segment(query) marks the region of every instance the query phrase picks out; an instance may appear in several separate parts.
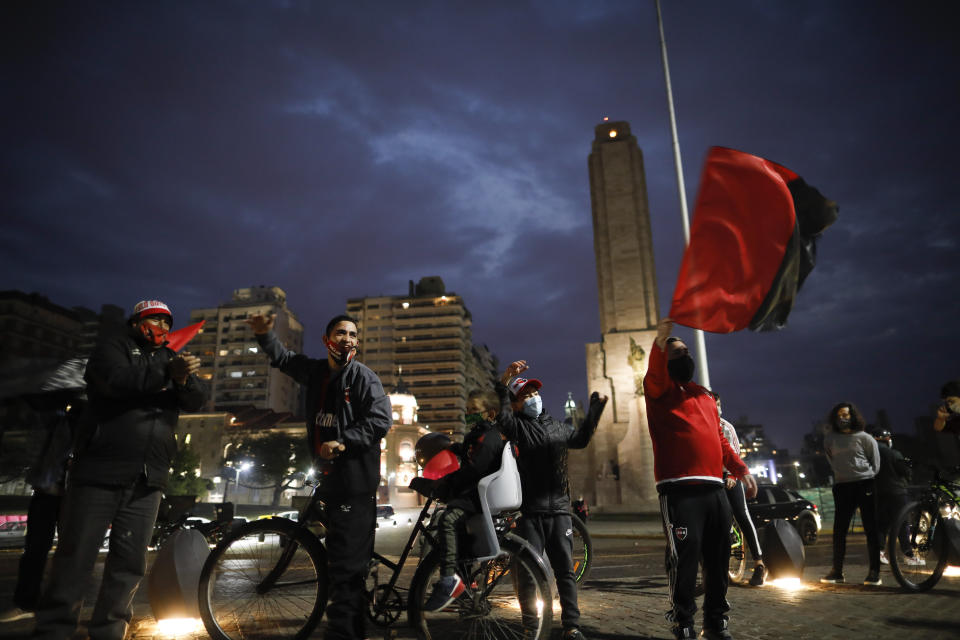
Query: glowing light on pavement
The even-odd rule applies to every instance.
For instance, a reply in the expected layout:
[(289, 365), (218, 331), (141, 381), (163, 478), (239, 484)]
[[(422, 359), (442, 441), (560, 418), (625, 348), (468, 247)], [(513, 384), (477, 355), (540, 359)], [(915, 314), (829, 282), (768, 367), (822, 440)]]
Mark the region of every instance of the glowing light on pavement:
[(960, 566), (948, 566), (945, 570), (943, 574), (944, 577), (960, 577)]
[(806, 590), (808, 587), (798, 578), (778, 578), (780, 579), (770, 580), (766, 583), (772, 586), (782, 589), (786, 591), (797, 591)]
[(175, 618), (171, 619), (164, 619), (157, 622), (157, 632), (163, 636), (175, 638), (183, 636), (184, 637), (203, 632), (204, 628), (201, 620), (197, 618)]

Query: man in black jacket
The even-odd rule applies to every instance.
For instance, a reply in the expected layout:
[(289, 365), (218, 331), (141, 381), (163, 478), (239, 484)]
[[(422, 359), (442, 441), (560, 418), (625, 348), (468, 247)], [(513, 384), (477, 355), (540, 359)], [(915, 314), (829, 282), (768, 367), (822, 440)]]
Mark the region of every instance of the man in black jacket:
[(313, 359), (286, 349), (272, 331), (276, 316), (253, 315), (248, 321), (271, 364), (306, 387), (305, 409), (308, 443), (317, 458), (318, 492), (325, 502), (326, 534), (330, 596), (326, 612), (328, 623), (327, 640), (365, 639), (366, 602), (364, 581), (373, 550), (376, 521), (376, 493), (380, 478), (380, 442), (392, 425), (391, 405), (376, 374), (355, 359), (358, 341), (357, 321), (346, 315), (335, 316), (327, 325), (324, 338), (328, 353), (325, 359)]
[(572, 558), (572, 529), (567, 462), (567, 449), (583, 449), (590, 443), (608, 398), (593, 392), (585, 419), (578, 428), (554, 419), (543, 409), (539, 391), (543, 384), (538, 380), (517, 377), (528, 368), (526, 361), (519, 360), (508, 366), (496, 387), (502, 404), (497, 426), (505, 436), (519, 447), (518, 465), (521, 478), (523, 499), (519, 532), (540, 554), (545, 550), (553, 568), (561, 603), (564, 640), (585, 640), (579, 628), (579, 612)]
[(157, 300), (138, 302), (130, 319), (128, 331), (101, 340), (88, 362), (85, 375), (89, 405), (83, 423), (75, 461), (67, 477), (67, 490), (63, 503), (61, 536), (53, 561), (51, 578), (38, 606), (35, 637), (53, 640), (69, 639), (77, 627), (82, 595), (109, 526), (110, 546), (99, 593), (88, 630), (91, 640), (122, 640), (132, 616), (132, 600), (146, 569), (146, 549), (152, 533), (161, 496), (177, 446), (174, 433), (180, 410), (197, 411), (205, 401), (206, 389), (196, 375), (200, 359), (186, 353), (178, 355), (165, 345), (173, 319), (168, 306)]

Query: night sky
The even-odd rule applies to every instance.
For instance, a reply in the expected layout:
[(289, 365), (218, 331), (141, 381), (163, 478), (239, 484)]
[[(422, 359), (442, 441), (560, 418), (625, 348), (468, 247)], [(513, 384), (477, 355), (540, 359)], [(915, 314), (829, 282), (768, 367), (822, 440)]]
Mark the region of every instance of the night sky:
[[(132, 305), (141, 298), (165, 299), (182, 327), (191, 309), (228, 301), (233, 289), (261, 284), (281, 286), (307, 331), (305, 352), (322, 357), (321, 326), (354, 296), (405, 294), (408, 280), (438, 274), (473, 312), (475, 341), (487, 344), (503, 362), (525, 357), (543, 382), (546, 407), (559, 414), (568, 390), (586, 400), (584, 343), (600, 340), (587, 165), (595, 125), (603, 119), (628, 120), (644, 154), (662, 315), (668, 310), (684, 244), (653, 1), (543, 2), (5, 2), (0, 9), (2, 60), (0, 288), (37, 292), (64, 306)], [(819, 262), (800, 293), (787, 327), (778, 333), (707, 336), (712, 383), (724, 396), (725, 416), (763, 423), (774, 442), (797, 449), (802, 436), (837, 400), (852, 400), (871, 421), (885, 407), (896, 431), (912, 431), (913, 417), (930, 412), (943, 382), (960, 376), (956, 331), (960, 310), (955, 152), (960, 104), (960, 11), (954, 2), (664, 1), (664, 17), (688, 199), (692, 209), (705, 153), (712, 144), (737, 148), (784, 164), (840, 204), (840, 218), (819, 243)]]

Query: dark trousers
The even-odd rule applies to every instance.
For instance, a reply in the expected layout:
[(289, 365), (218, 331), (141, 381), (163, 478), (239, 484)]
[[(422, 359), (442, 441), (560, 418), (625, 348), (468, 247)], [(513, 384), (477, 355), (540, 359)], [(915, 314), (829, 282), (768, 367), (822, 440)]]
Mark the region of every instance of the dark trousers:
[(734, 518), (739, 526), (741, 531), (750, 550), (753, 560), (756, 562), (762, 559), (762, 554), (757, 532), (748, 510), (744, 489), (742, 483), (738, 480), (736, 484), (732, 489), (726, 490), (726, 494), (732, 510)]
[(132, 616), (132, 600), (145, 573), (147, 545), (151, 537), (161, 497), (160, 489), (148, 487), (140, 481), (129, 487), (86, 485), (71, 485), (64, 497), (61, 515), (61, 537), (54, 557), (50, 581), (43, 593), (36, 614), (37, 623), (34, 637), (49, 640), (66, 640), (76, 631), (84, 593), (90, 578), (107, 530), (111, 526), (110, 543), (99, 592), (88, 629), (91, 640), (122, 640)]
[(367, 601), (365, 594), (365, 581), (374, 546), (376, 519), (376, 502), (374, 493), (369, 495), (341, 496), (325, 501), (325, 515), (327, 522), (325, 543), (328, 557), (329, 601), (326, 610), (328, 629), (325, 637), (329, 640), (361, 640), (365, 638)]
[(440, 576), (451, 576), (455, 574), (458, 551), (458, 530), (463, 521), (477, 512), (468, 501), (464, 500), (456, 500), (449, 503), (439, 516), (438, 525), (438, 541), (440, 545), (441, 560), (440, 571)]
[(518, 534), (528, 541), (538, 554), (546, 553), (552, 567), (560, 600), (562, 625), (564, 629), (579, 628), (580, 611), (578, 605), (577, 585), (574, 574), (572, 556), (572, 522), (569, 513), (557, 514), (524, 514), (518, 524)]
[(907, 503), (907, 494), (878, 494), (877, 506), (878, 542), (881, 551), (886, 547), (888, 535), (895, 534), (898, 538), (901, 548), (905, 553), (910, 549), (909, 530), (906, 523), (896, 533), (890, 530), (894, 519)]
[(672, 608), (666, 617), (681, 627), (693, 626), (696, 609), (695, 594), (699, 566), (702, 562), (705, 592), (703, 605), (704, 627), (721, 628), (729, 608), (726, 597), (729, 580), (728, 571), (730, 548), (731, 507), (721, 485), (696, 484), (660, 487), (660, 505), (665, 535), (667, 539), (666, 565)]
[(879, 554), (880, 549), (877, 523), (875, 479), (868, 479), (859, 481), (835, 484), (832, 490), (835, 502), (833, 545), (833, 569), (841, 573), (845, 554), (847, 533), (854, 514), (859, 507), (867, 543), (870, 572), (879, 572), (880, 565)]
[(41, 583), (49, 552), (51, 548), (58, 521), (62, 496), (49, 494), (35, 489), (28, 508), (28, 525), (23, 553), (19, 562), (17, 581), (13, 601), (16, 606), (27, 611), (35, 610), (39, 601), (41, 590)]

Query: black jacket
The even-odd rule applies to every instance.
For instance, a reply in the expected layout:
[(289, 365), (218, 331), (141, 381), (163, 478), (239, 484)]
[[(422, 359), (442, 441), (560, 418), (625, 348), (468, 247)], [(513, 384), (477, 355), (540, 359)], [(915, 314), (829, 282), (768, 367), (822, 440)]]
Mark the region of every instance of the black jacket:
[(519, 448), (518, 465), (522, 484), (523, 502), (521, 508), (522, 513), (566, 513), (570, 511), (569, 484), (567, 469), (567, 449), (581, 449), (587, 447), (597, 427), (600, 411), (590, 410), (579, 428), (567, 423), (557, 421), (544, 411), (535, 419), (522, 415), (514, 414), (510, 404), (509, 392), (505, 386), (498, 382), (496, 388), (501, 400), (501, 409), (497, 424), (501, 432)]
[(911, 475), (911, 470), (901, 453), (883, 442), (878, 442), (881, 463), (876, 478), (876, 489), (879, 496), (888, 495), (903, 495), (907, 493), (907, 483)]
[(462, 443), (453, 445), (452, 450), (461, 460), (460, 468), (439, 480), (436, 495), (445, 501), (457, 498), (469, 499), (477, 510), (480, 506), (477, 485), (480, 479), (495, 472), (500, 468), (503, 449), (505, 442), (496, 426), (490, 422), (480, 421), (468, 432)]
[(104, 338), (95, 348), (87, 364), (85, 378), (87, 385), (88, 411), (83, 419), (75, 463), (70, 471), (69, 482), (80, 484), (131, 485), (143, 473), (149, 486), (162, 488), (166, 485), (170, 466), (177, 449), (174, 434), (180, 410), (195, 411), (201, 408), (206, 398), (207, 388), (194, 374), (181, 386), (173, 382), (167, 374), (167, 364), (177, 354), (169, 348), (150, 349), (140, 335), (131, 331)]
[(306, 387), (305, 400), (305, 413), (308, 444), (313, 451), (319, 398), (323, 392), (322, 382), (327, 378), (328, 394), (326, 406), (331, 407), (336, 420), (332, 437), (345, 445), (345, 450), (332, 461), (318, 460), (320, 486), (318, 490), (321, 494), (332, 496), (370, 494), (376, 491), (380, 480), (380, 442), (392, 425), (391, 404), (376, 373), (354, 359), (339, 371), (332, 371), (326, 359), (313, 359), (286, 349), (272, 331), (257, 336), (258, 342), (271, 360), (271, 364)]

